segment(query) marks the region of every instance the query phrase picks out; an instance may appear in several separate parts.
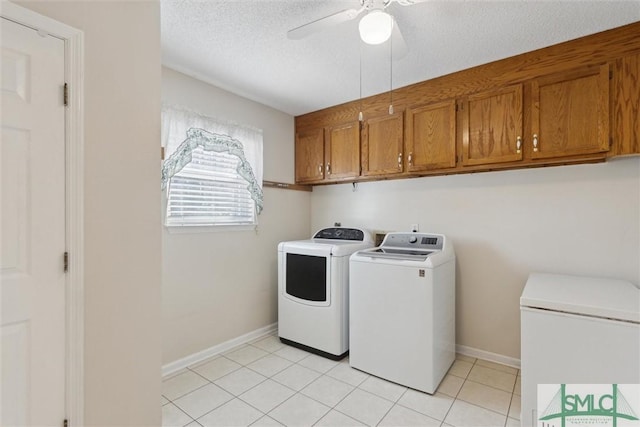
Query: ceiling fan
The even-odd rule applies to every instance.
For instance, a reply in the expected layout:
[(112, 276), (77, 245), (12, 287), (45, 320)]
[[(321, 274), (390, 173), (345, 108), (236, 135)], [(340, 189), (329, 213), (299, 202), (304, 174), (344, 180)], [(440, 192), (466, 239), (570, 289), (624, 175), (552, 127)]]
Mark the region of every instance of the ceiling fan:
[(359, 23), (359, 30), (361, 38), (367, 44), (375, 45), (383, 43), (392, 37), (393, 48), (399, 56), (405, 56), (407, 48), (406, 44), (393, 16), (385, 11), (392, 3), (397, 3), (403, 6), (409, 6), (429, 0), (360, 0), (361, 8), (347, 9), (319, 19), (288, 31), (287, 35), (289, 39), (301, 39), (332, 26), (355, 19), (365, 12)]

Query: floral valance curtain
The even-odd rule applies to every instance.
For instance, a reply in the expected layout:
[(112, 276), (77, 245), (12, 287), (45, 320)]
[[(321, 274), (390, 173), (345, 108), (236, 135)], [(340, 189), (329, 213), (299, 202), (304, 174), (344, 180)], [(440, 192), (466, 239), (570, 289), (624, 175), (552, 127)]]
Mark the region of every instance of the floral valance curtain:
[(236, 171), (248, 184), (247, 188), (256, 204), (256, 210), (259, 214), (263, 209), (262, 176), (262, 153), (263, 147), (261, 131), (249, 127), (214, 119), (183, 108), (171, 106), (165, 106), (162, 111), (162, 145), (165, 149), (166, 159), (163, 164), (162, 171), (162, 188), (165, 188), (170, 178), (191, 161), (193, 150), (199, 147), (206, 151), (225, 152), (235, 156), (239, 159)]

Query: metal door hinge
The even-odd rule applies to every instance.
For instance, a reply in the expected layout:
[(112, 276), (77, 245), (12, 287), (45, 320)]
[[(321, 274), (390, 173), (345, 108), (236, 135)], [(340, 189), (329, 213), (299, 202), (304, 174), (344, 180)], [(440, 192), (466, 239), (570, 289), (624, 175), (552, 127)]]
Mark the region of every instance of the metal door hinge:
[(611, 136), (609, 139), (609, 146), (610, 148), (613, 147), (613, 139)]
[(63, 422), (63, 427), (68, 427), (68, 421), (66, 418)]
[(613, 71), (611, 70), (609, 70), (609, 78), (610, 80), (613, 79)]
[(68, 85), (69, 84), (65, 83), (63, 89), (63, 100), (64, 106), (68, 106)]
[(69, 256), (68, 252), (65, 252), (63, 256), (64, 271), (65, 273), (68, 272), (69, 264)]
[(161, 160), (164, 160), (165, 158), (165, 147), (161, 147)]

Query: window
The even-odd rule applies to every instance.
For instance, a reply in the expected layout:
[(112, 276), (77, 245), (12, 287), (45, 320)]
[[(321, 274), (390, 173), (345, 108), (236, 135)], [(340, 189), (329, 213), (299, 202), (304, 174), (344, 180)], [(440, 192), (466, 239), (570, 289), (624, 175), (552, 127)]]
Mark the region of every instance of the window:
[(257, 225), (257, 216), (262, 206), (261, 174), (262, 164), (262, 136), (260, 131), (237, 125), (222, 122), (191, 112), (173, 107), (165, 107), (163, 111), (163, 144), (167, 153), (166, 159), (163, 165), (163, 184), (166, 189), (166, 210), (165, 225), (170, 226), (194, 226)]

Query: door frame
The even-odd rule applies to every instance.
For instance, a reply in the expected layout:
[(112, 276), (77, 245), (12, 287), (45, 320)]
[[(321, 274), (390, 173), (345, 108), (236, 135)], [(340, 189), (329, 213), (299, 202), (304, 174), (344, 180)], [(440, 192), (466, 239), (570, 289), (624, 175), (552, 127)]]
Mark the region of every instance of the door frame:
[(69, 88), (68, 104), (65, 110), (65, 194), (66, 249), (69, 254), (69, 268), (66, 276), (65, 293), (66, 324), (65, 413), (71, 426), (84, 426), (84, 226), (84, 181), (84, 35), (82, 31), (7, 1), (1, 1), (0, 16), (63, 40), (65, 48), (65, 80)]

